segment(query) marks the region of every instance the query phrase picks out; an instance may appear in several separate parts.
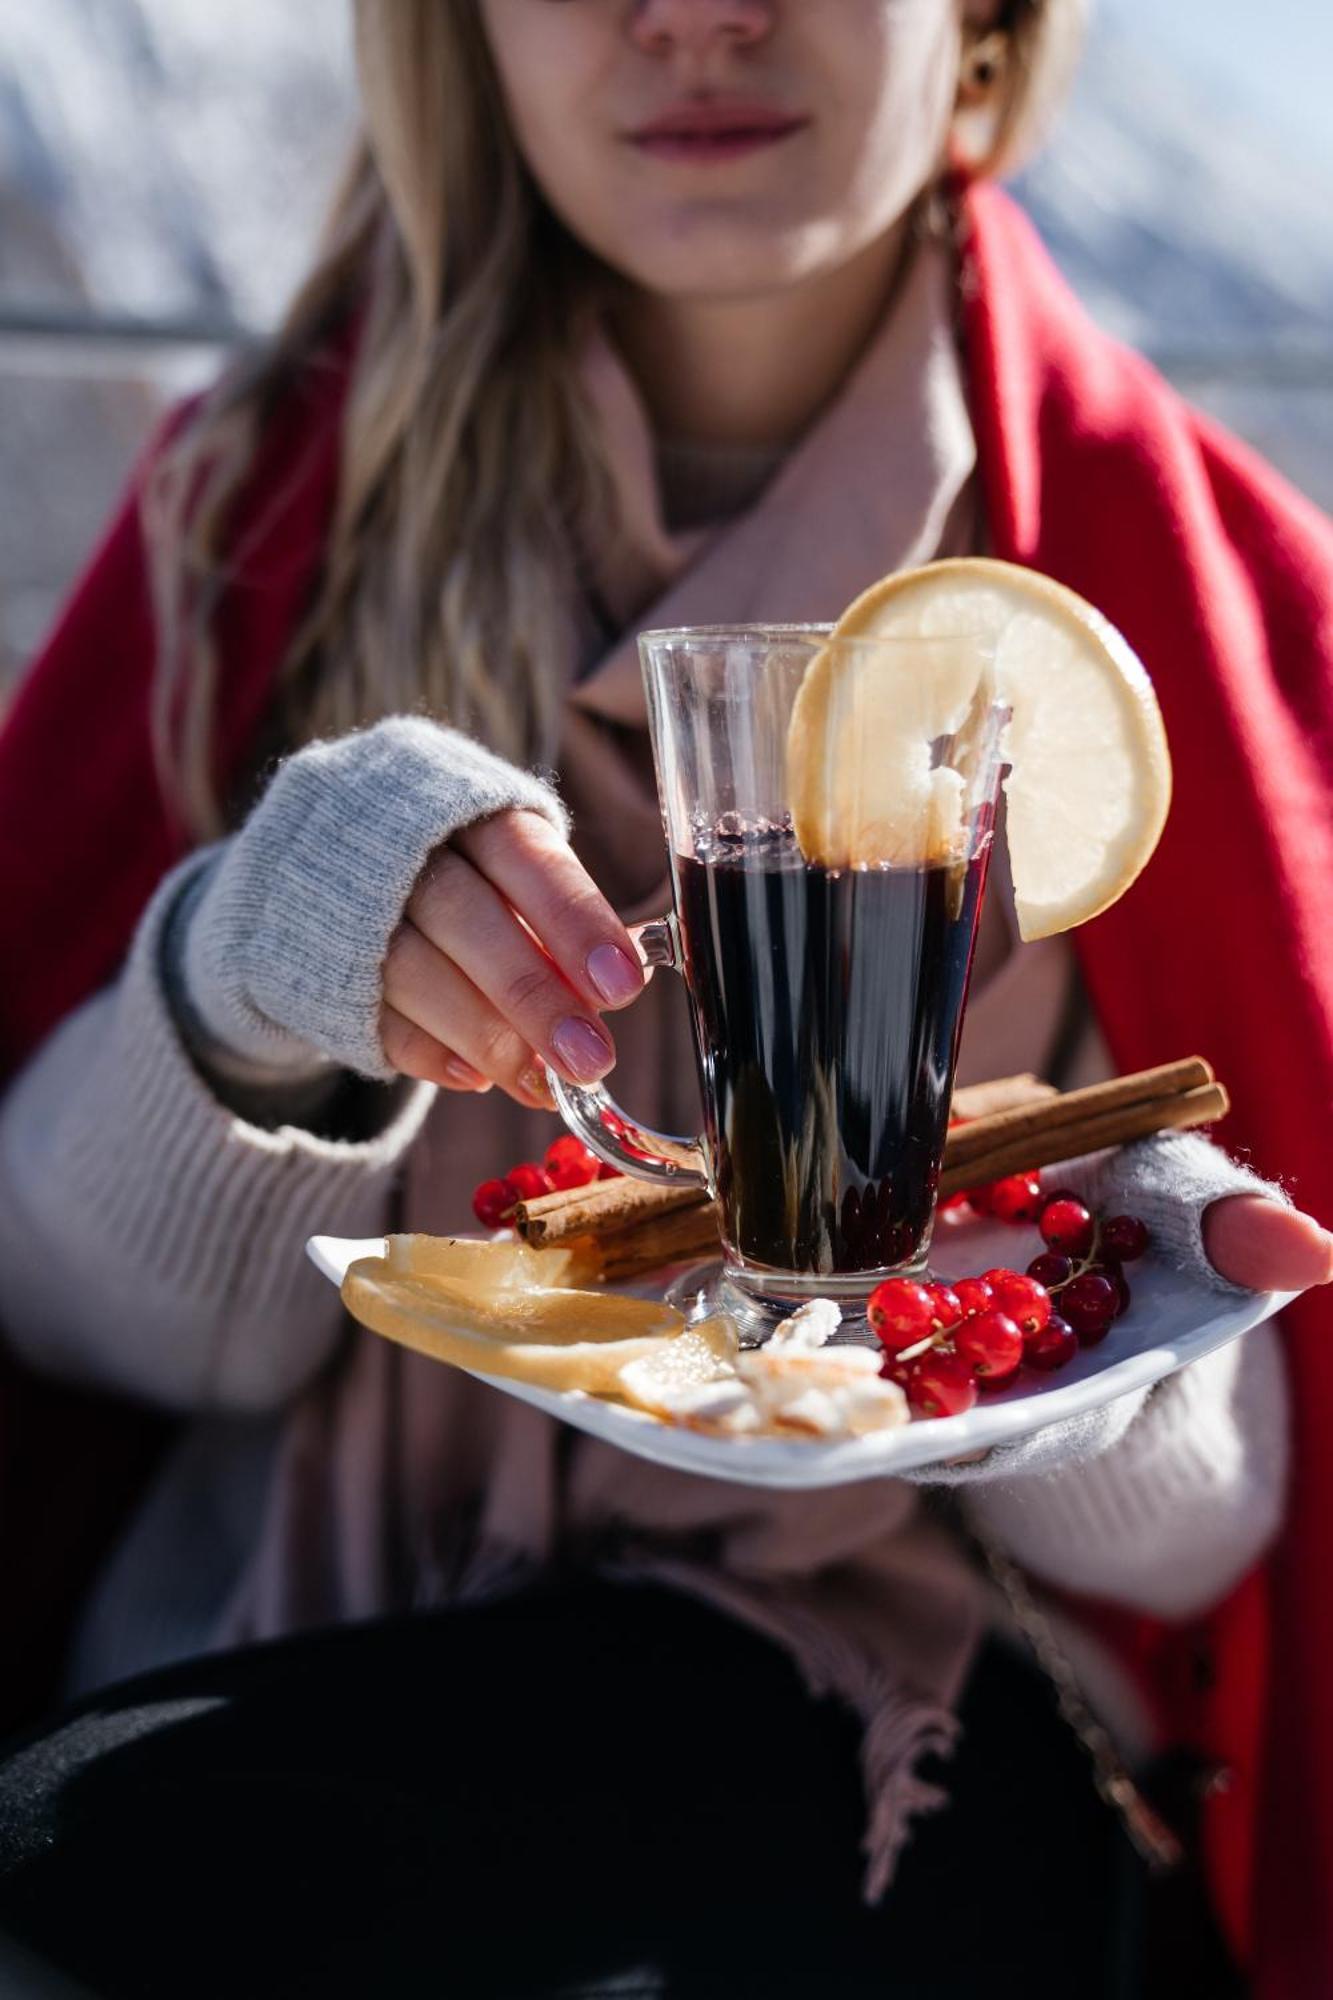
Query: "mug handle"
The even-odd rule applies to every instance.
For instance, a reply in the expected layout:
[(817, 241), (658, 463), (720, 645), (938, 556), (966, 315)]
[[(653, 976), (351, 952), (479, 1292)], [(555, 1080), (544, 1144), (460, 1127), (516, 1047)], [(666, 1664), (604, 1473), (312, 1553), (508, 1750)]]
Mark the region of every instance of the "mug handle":
[[(638, 1122), (618, 1105), (601, 1083), (587, 1086), (569, 1082), (546, 1065), (546, 1076), (565, 1124), (599, 1159), (629, 1175), (652, 1182), (712, 1189), (701, 1139), (661, 1133)], [(630, 933), (646, 967), (666, 967), (683, 974), (683, 957), (676, 917), (673, 913), (631, 928)]]

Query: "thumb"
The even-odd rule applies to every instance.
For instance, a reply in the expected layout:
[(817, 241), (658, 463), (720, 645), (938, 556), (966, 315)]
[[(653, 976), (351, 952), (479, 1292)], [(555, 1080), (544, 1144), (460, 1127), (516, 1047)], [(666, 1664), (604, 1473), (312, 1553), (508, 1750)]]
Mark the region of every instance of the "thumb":
[(1333, 1280), (1333, 1237), (1311, 1216), (1254, 1194), (1237, 1194), (1214, 1201), (1205, 1212), (1202, 1228), (1204, 1248), (1215, 1269), (1231, 1282), (1256, 1290), (1300, 1291)]

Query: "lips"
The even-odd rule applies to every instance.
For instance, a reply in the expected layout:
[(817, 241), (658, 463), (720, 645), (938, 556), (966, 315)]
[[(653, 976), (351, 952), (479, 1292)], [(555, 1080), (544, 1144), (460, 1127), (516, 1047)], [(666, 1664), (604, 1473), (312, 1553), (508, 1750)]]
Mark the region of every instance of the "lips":
[(767, 105), (739, 100), (709, 99), (673, 107), (655, 119), (626, 134), (629, 143), (650, 156), (681, 162), (707, 163), (735, 157), (783, 142), (805, 128), (810, 119), (803, 115), (783, 112)]

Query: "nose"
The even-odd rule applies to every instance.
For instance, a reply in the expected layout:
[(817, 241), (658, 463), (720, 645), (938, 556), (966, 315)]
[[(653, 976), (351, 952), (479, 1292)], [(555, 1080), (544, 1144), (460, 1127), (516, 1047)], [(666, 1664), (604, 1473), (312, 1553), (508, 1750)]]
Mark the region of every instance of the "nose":
[(772, 30), (774, 0), (635, 0), (630, 26), (633, 41), (644, 53), (660, 56), (682, 51), (704, 54), (717, 45), (748, 46), (759, 42)]

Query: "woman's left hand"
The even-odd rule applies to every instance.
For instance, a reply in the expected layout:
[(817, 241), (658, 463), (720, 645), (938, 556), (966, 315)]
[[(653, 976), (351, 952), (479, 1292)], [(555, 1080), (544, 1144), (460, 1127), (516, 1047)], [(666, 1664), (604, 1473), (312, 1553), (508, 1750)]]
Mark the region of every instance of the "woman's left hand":
[(1333, 1281), (1333, 1236), (1309, 1215), (1256, 1194), (1240, 1193), (1216, 1199), (1204, 1213), (1202, 1228), (1204, 1248), (1213, 1267), (1228, 1281), (1259, 1291), (1299, 1291)]
[[(1236, 1193), (1213, 1200), (1204, 1211), (1201, 1228), (1204, 1251), (1215, 1270), (1228, 1281), (1258, 1291), (1297, 1292), (1333, 1281), (1333, 1236), (1310, 1215), (1255, 1193)], [(995, 1458), (993, 1451), (983, 1450), (947, 1462), (946, 1471), (960, 1472)], [(1005, 1447), (1006, 1461), (1012, 1466), (1025, 1449), (1022, 1445)], [(910, 1477), (939, 1478), (938, 1467)]]

